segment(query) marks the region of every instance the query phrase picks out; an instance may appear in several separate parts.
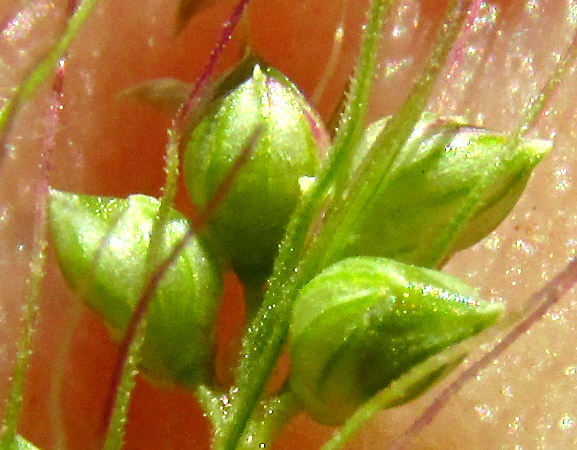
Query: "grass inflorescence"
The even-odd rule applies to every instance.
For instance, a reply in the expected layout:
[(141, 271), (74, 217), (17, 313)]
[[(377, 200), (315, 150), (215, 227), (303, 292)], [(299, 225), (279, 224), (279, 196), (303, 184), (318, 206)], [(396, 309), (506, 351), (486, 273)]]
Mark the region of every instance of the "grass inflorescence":
[[(363, 205), (362, 200), (352, 201), (363, 196), (362, 186), (355, 188), (347, 185), (344, 174), (351, 163), (351, 153), (364, 125), (376, 65), (378, 42), (384, 14), (387, 10), (395, 11), (390, 2), (374, 0), (367, 28), (365, 42), (353, 80), (329, 161), (312, 189), (306, 193), (289, 224), (263, 304), (243, 339), (242, 361), (236, 371), (237, 383), (228, 393), (206, 391), (205, 403), (218, 402), (225, 394), (227, 405), (223, 420), (213, 420), (216, 427), (215, 446), (219, 448), (236, 448), (262, 395), (285, 341), (292, 301), (298, 290), (339, 253), (338, 240), (332, 240), (344, 221), (353, 219), (360, 212), (350, 208), (350, 204)], [(455, 2), (448, 8), (446, 24), (441, 27), (439, 42), (408, 99), (395, 115), (380, 138), (393, 150), (403, 145), (427, 105), (438, 75), (450, 62), (445, 62), (459, 35), (468, 15), (474, 14), (485, 2)], [(126, 334), (116, 371), (118, 381), (113, 382), (111, 400), (122, 401), (113, 414), (105, 412), (107, 426), (113, 417), (107, 448), (121, 448), (138, 355), (138, 326), (145, 326), (146, 305), (162, 275), (174, 259), (178, 248), (169, 259), (159, 264), (155, 244), (151, 244), (148, 273), (150, 280), (142, 295), (130, 329)], [(567, 50), (562, 53), (552, 75), (539, 93), (534, 93), (520, 121), (511, 133), (510, 148), (514, 147), (522, 136), (533, 131), (537, 121), (567, 76), (574, 60), (576, 45), (571, 41)], [(166, 165), (167, 177), (163, 203), (158, 218), (158, 233), (162, 233), (166, 210), (173, 205), (178, 173), (178, 150), (188, 114), (198, 94), (194, 91), (174, 120), (168, 134)], [(553, 278), (545, 290), (532, 300), (538, 304), (503, 341), (509, 345), (515, 342), (545, 314), (571, 286), (575, 278), (570, 265), (562, 278)], [(35, 311), (42, 271), (40, 264), (44, 260), (45, 206), (40, 204), (35, 222), (39, 230), (33, 252), (31, 292), (28, 310)], [(372, 417), (386, 402), (387, 391), (359, 413), (326, 448), (337, 448)], [(203, 228), (243, 165), (242, 157), (213, 204), (197, 217), (191, 235)], [(30, 80), (26, 79), (4, 105), (5, 115), (17, 113), (21, 106), (31, 95)], [(17, 419), (22, 387), (16, 387), (17, 392), (9, 401), (6, 436), (13, 436)], [(459, 386), (488, 365), (506, 347), (500, 344), (483, 360), (456, 382)], [(326, 214), (326, 229), (311, 237), (316, 217), (327, 205), (326, 199), (331, 187), (334, 200)], [(207, 70), (200, 77), (196, 87), (202, 96), (202, 86), (212, 73), (216, 59), (222, 51), (222, 41), (213, 54)], [(430, 422), (436, 412), (425, 412), (424, 418), (406, 432), (405, 441), (413, 439), (417, 431)], [(451, 242), (440, 237), (440, 248), (435, 251), (434, 260), (442, 260)], [(34, 71), (34, 89), (50, 77), (50, 70)], [(79, 19), (73, 15), (65, 32), (67, 45), (78, 28), (70, 29)], [(439, 400), (444, 406), (457, 390), (452, 387), (440, 394)], [(377, 155), (369, 159), (364, 169), (369, 176), (376, 173), (370, 166), (381, 162)], [(242, 9), (249, 3), (245, 1), (238, 4), (229, 26), (241, 17)], [(55, 49), (47, 55), (40, 67), (55, 65)], [(16, 379), (23, 379), (27, 365), (25, 361), (16, 368)], [(28, 355), (31, 350), (31, 342), (26, 337), (20, 354)], [(230, 39), (231, 33), (225, 28), (223, 42)], [(402, 388), (403, 378), (390, 389)], [(27, 319), (30, 331), (34, 328), (33, 319)], [(252, 144), (247, 147), (244, 158), (250, 155)], [(418, 371), (407, 374), (407, 378), (420, 375)], [(48, 183), (48, 172), (40, 183)], [(47, 193), (46, 189), (38, 197), (41, 201)], [(125, 381), (119, 381), (122, 373), (128, 376)], [(424, 365), (437, 363), (428, 360)], [(386, 172), (375, 176), (386, 177)]]

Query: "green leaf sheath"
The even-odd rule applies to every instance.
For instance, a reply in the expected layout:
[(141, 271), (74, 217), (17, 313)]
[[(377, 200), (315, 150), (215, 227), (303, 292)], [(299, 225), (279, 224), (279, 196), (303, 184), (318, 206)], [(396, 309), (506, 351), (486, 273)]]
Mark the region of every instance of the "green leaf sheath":
[[(342, 424), (359, 406), (420, 362), (452, 345), (476, 334), (495, 323), (503, 310), (500, 306), (479, 301), (475, 292), (460, 280), (440, 272), (403, 264), (389, 259), (364, 257), (346, 259), (326, 269), (301, 290), (295, 302), (291, 321), (289, 339), (291, 355), (291, 387), (306, 411), (317, 421), (327, 424)], [(444, 371), (445, 367), (411, 388), (406, 396), (397, 399), (396, 404), (407, 402), (428, 388)]]
[[(61, 269), (71, 286), (78, 291), (84, 301), (104, 319), (114, 337), (121, 339), (141, 292), (151, 231), (159, 206), (158, 200), (142, 195), (134, 195), (124, 199), (78, 195), (51, 190), (50, 221), (55, 246)], [(156, 380), (167, 383), (179, 383), (192, 388), (212, 378), (211, 366), (214, 349), (214, 327), (221, 293), (222, 281), (217, 267), (199, 242), (192, 240), (160, 283), (149, 309), (146, 333), (142, 351), (142, 367)], [(172, 209), (169, 215), (160, 252), (161, 258), (165, 258), (169, 251), (187, 232), (189, 225), (183, 216)], [(88, 276), (89, 284), (85, 285)]]

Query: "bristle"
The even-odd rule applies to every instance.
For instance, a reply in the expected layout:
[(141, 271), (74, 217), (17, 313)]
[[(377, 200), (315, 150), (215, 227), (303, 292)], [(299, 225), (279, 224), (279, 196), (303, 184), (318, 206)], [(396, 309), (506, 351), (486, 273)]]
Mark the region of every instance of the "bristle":
[(467, 382), (476, 377), (481, 371), (487, 367), (539, 321), (577, 282), (577, 260), (571, 260), (561, 272), (541, 289), (530, 297), (527, 302), (533, 304), (539, 304), (537, 308), (522, 320), (486, 354), (472, 364), (456, 379), (438, 395), (434, 400), (390, 448), (390, 450), (401, 450), (426, 427), (430, 424), (439, 413)]
[[(145, 285), (142, 293), (135, 307), (119, 349), (109, 393), (105, 405), (102, 423), (102, 442), (106, 441), (111, 429), (115, 406), (119, 398), (122, 379), (130, 358), (130, 350), (135, 341), (139, 329), (145, 317), (157, 286), (166, 272), (195, 234), (205, 227), (212, 212), (222, 200), (228, 191), (241, 167), (247, 160), (254, 143), (252, 140), (245, 152), (242, 153), (214, 197), (208, 204), (206, 210), (193, 220), (193, 225), (190, 230), (172, 250), (169, 256), (157, 266)], [(240, 20), (246, 7), (251, 0), (242, 0), (237, 3), (228, 20), (224, 25), (220, 37), (210, 55), (209, 61), (197, 80), (191, 93), (178, 112), (173, 122), (173, 126), (169, 133), (169, 139), (168, 146), (178, 146), (182, 132), (182, 128), (186, 127), (188, 115), (192, 112), (192, 108), (210, 80), (217, 62)]]

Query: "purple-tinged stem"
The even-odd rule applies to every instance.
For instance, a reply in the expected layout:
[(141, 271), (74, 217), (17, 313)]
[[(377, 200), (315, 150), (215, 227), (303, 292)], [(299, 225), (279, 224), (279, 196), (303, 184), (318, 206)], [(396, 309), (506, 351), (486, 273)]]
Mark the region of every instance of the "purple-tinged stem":
[(65, 55), (72, 41), (90, 15), (97, 4), (99, 0), (71, 0), (66, 7), (70, 14), (60, 35), (47, 52), (28, 72), (21, 83), (15, 89), (13, 95), (3, 102), (0, 108), (0, 164), (6, 153), (6, 137), (16, 114), (24, 103), (34, 95), (41, 84), (52, 75), (55, 66)]
[(246, 8), (251, 0), (240, 0), (235, 6), (228, 20), (223, 25), (219, 39), (210, 54), (209, 60), (196, 82), (188, 98), (176, 114), (175, 123), (175, 127), (179, 128), (185, 125), (186, 119), (197, 99), (207, 85), (215, 69), (216, 64), (226, 46), (231, 39), (235, 29), (240, 21)]
[[(173, 248), (169, 256), (157, 266), (149, 278), (137, 303), (120, 346), (116, 362), (110, 389), (105, 405), (102, 424), (102, 444), (106, 444), (111, 428), (115, 409), (125, 370), (128, 368), (131, 347), (135, 342), (147, 313), (149, 305), (157, 286), (166, 272), (170, 267), (193, 236), (206, 225), (207, 220), (229, 190), (242, 166), (246, 163), (257, 136), (255, 135), (248, 146), (241, 154), (216, 193), (200, 215), (193, 217), (191, 228), (178, 244)], [(233, 9), (232, 13), (223, 26), (220, 37), (210, 55), (209, 60), (195, 84), (190, 94), (177, 113), (168, 132), (169, 141), (167, 145), (169, 149), (173, 146), (178, 146), (190, 114), (193, 113), (214, 71), (216, 64), (224, 49), (230, 40), (250, 0), (240, 0)]]
[(177, 245), (173, 247), (167, 258), (158, 265), (148, 281), (135, 308), (120, 346), (115, 366), (114, 374), (106, 404), (103, 423), (103, 440), (110, 426), (117, 395), (124, 370), (128, 359), (130, 348), (145, 317), (149, 306), (157, 287), (164, 275), (170, 268), (193, 237), (206, 226), (215, 209), (219, 206), (236, 180), (238, 175), (246, 163), (260, 135), (260, 130), (257, 130), (248, 144), (236, 160), (217, 190), (201, 213), (192, 218), (192, 226)]
[(0, 440), (0, 448), (13, 448), (17, 427), (22, 407), (23, 389), (26, 372), (30, 361), (33, 337), (35, 333), (39, 309), (39, 303), (42, 282), (44, 278), (47, 242), (47, 205), (49, 193), (49, 180), (55, 144), (55, 140), (61, 117), (64, 78), (66, 66), (65, 59), (61, 59), (54, 79), (50, 101), (50, 108), (45, 135), (40, 154), (40, 177), (37, 187), (32, 248), (32, 258), (30, 265), (29, 287), (23, 317), (24, 324), (19, 343), (11, 389), (7, 402), (6, 415)]

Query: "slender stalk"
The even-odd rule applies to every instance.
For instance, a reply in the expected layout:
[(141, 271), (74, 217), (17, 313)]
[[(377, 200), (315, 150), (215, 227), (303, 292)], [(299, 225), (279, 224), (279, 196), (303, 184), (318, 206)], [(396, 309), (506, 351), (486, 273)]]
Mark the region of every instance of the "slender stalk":
[(577, 57), (577, 32), (575, 32), (567, 50), (562, 56), (556, 66), (554, 71), (547, 81), (539, 94), (532, 99), (524, 114), (524, 119), (517, 129), (514, 139), (519, 139), (528, 133), (536, 123), (547, 104), (552, 98), (557, 88), (567, 73), (574, 64)]
[[(535, 125), (546, 105), (553, 95), (568, 69), (573, 65), (577, 56), (577, 33), (575, 33), (570, 45), (556, 66), (554, 71), (545, 84), (540, 93), (531, 100), (524, 113), (522, 122), (514, 133), (510, 136), (506, 145), (503, 150), (503, 155), (514, 155), (513, 149), (518, 146), (524, 135)], [(464, 226), (477, 211), (484, 193), (491, 188), (493, 181), (492, 173), (487, 173), (469, 195), (470, 196), (452, 222), (443, 232), (431, 247), (429, 259), (432, 266), (443, 260), (450, 250), (456, 237)]]
[[(431, 404), (394, 444), (392, 449), (400, 450), (415, 436), (424, 428), (431, 423), (438, 413), (448, 402), (464, 385), (468, 381), (474, 377), (500, 355), (544, 316), (577, 281), (577, 261), (573, 260), (551, 281), (544, 288), (533, 295), (525, 302), (525, 309), (511, 331), (489, 352), (473, 364), (435, 398)], [(510, 139), (509, 147), (516, 145), (521, 138), (532, 128), (539, 118), (542, 112), (554, 94), (563, 77), (574, 63), (577, 56), (577, 33), (575, 33), (567, 50), (559, 61), (554, 71), (547, 81), (539, 94), (531, 100), (524, 114), (523, 121)], [(530, 312), (530, 310), (534, 305), (538, 306)]]
[(241, 169), (247, 161), (259, 133), (257, 133), (235, 163), (215, 194), (200, 215), (193, 221), (193, 225), (183, 237), (171, 250), (169, 254), (155, 269), (146, 283), (132, 316), (120, 347), (116, 365), (115, 376), (111, 385), (107, 406), (104, 417), (104, 428), (107, 432), (105, 439), (105, 448), (120, 448), (122, 444), (122, 436), (124, 424), (120, 423), (125, 420), (128, 405), (115, 400), (119, 398), (129, 400), (130, 392), (123, 392), (133, 387), (135, 373), (125, 374), (129, 370), (135, 371), (137, 363), (132, 360), (130, 356), (131, 349), (135, 341), (144, 330), (139, 329), (143, 323), (146, 312), (160, 281), (195, 235), (206, 226), (211, 215), (229, 191)]
[[(165, 172), (167, 176), (158, 216), (153, 229), (150, 241), (142, 293), (136, 306), (120, 348), (113, 379), (104, 415), (103, 427), (105, 431), (104, 448), (108, 450), (120, 449), (123, 444), (128, 406), (135, 383), (135, 378), (146, 327), (146, 315), (156, 287), (165, 273), (197, 231), (204, 226), (208, 215), (199, 223), (198, 218), (191, 230), (173, 250), (167, 259), (157, 266), (158, 254), (164, 233), (164, 228), (175, 196), (179, 171), (179, 147), (188, 118), (194, 113), (194, 107), (200, 98), (214, 71), (215, 66), (223, 50), (228, 43), (250, 0), (241, 0), (234, 8), (229, 20), (224, 24), (220, 38), (210, 56), (209, 61), (196, 82), (192, 91), (177, 113), (168, 132)], [(206, 209), (212, 210), (215, 206), (211, 201)], [(234, 176), (240, 169), (234, 165)], [(239, 160), (244, 164), (246, 157), (241, 156)], [(216, 196), (223, 195), (220, 190)]]
[(288, 330), (288, 322), (295, 293), (303, 281), (298, 272), (298, 267), (306, 246), (309, 230), (319, 213), (327, 193), (339, 173), (344, 173), (354, 144), (361, 133), (372, 82), (375, 71), (379, 36), (385, 14), (392, 2), (387, 0), (372, 0), (361, 53), (345, 111), (327, 167), (318, 180), (304, 196), (292, 217), (287, 228), (286, 236), (279, 250), (269, 288), (259, 312), (248, 328), (243, 344), (243, 357), (237, 371), (237, 384), (230, 399), (231, 403), (227, 411), (226, 421), (215, 437), (214, 448), (232, 450), (236, 448), (258, 402), (279, 355)]
[[(577, 283), (577, 260), (569, 263), (557, 276), (526, 301), (540, 304), (533, 312), (517, 322), (513, 329), (490, 351), (473, 363), (443, 390), (418, 418), (391, 446), (389, 450), (401, 450), (417, 434), (430, 423), (438, 413), (464, 384), (473, 378), (491, 362), (497, 358), (537, 321)], [(461, 358), (473, 349), (478, 348), (494, 336), (491, 329), (488, 333), (484, 333), (454, 346), (426, 360), (389, 385), (359, 408), (322, 448), (322, 450), (338, 450), (362, 428), (380, 411), (394, 405), (398, 398), (403, 398), (411, 388), (448, 364)]]
[[(118, 389), (115, 394), (113, 410), (108, 427), (108, 432), (104, 448), (109, 449), (122, 448), (129, 401), (135, 384), (135, 378), (138, 371), (137, 367), (140, 360), (140, 353), (146, 328), (146, 307), (143, 312), (141, 321), (137, 326), (132, 340), (129, 345), (124, 360), (117, 369), (121, 375), (118, 384)], [(143, 285), (150, 279), (158, 261), (158, 257), (164, 237), (164, 231), (176, 192), (179, 172), (179, 145), (180, 139), (179, 134), (169, 130), (166, 157), (166, 180), (160, 205), (151, 233), (143, 279)]]
[(339, 259), (347, 240), (347, 235), (375, 193), (388, 183), (390, 170), (402, 148), (406, 143), (426, 107), (438, 76), (459, 34), (470, 3), (467, 1), (453, 0), (448, 6), (447, 18), (438, 35), (438, 42), (427, 64), (408, 97), (398, 112), (391, 118), (364, 160), (352, 181), (350, 174), (346, 173), (347, 189), (341, 198), (337, 197), (327, 214), (326, 224), (310, 251), (307, 261), (310, 267), (306, 268), (310, 276)]
[(67, 438), (64, 426), (61, 397), (62, 397), (62, 388), (64, 383), (66, 372), (66, 359), (69, 355), (73, 340), (74, 333), (79, 322), (83, 310), (81, 302), (74, 301), (66, 311), (66, 316), (63, 328), (62, 338), (57, 350), (56, 356), (54, 359), (50, 387), (48, 404), (50, 408), (48, 412), (50, 421), (51, 428), (54, 438), (54, 448), (57, 450), (67, 450)]
[[(108, 433), (104, 447), (113, 449), (122, 447), (129, 401), (135, 384), (135, 378), (138, 371), (138, 365), (146, 328), (146, 315), (147, 305), (128, 349), (122, 368), (119, 368), (121, 374), (114, 402), (113, 412), (108, 427)], [(166, 180), (160, 205), (151, 233), (146, 261), (146, 266), (144, 272), (143, 285), (150, 279), (158, 262), (159, 255), (164, 237), (164, 233), (169, 214), (174, 202), (179, 174), (179, 150), (180, 134), (169, 129), (166, 157)]]
[(325, 68), (319, 80), (311, 97), (311, 104), (318, 105), (325, 93), (328, 84), (331, 78), (334, 74), (337, 68), (342, 52), (345, 33), (346, 18), (349, 2), (349, 0), (340, 0), (340, 4), (341, 14), (339, 22), (335, 30), (332, 48), (325, 66)]
[(32, 249), (33, 254), (30, 266), (30, 274), (28, 282), (28, 292), (24, 308), (23, 320), (24, 324), (19, 341), (13, 378), (10, 393), (7, 400), (6, 413), (0, 439), (0, 448), (12, 448), (16, 443), (16, 431), (20, 416), (22, 407), (24, 381), (32, 352), (33, 339), (36, 329), (36, 324), (39, 312), (39, 303), (45, 271), (45, 266), (47, 242), (47, 204), (49, 193), (49, 178), (51, 167), (53, 150), (55, 146), (55, 139), (60, 120), (63, 85), (65, 70), (65, 61), (61, 60), (53, 86), (51, 99), (49, 120), (42, 149), (40, 155), (40, 178), (37, 188), (37, 194)]
[[(81, 302), (76, 302), (70, 308), (67, 314), (63, 334), (53, 366), (54, 366), (49, 397), (51, 425), (55, 438), (55, 448), (60, 450), (67, 449), (66, 441), (61, 414), (62, 414), (60, 396), (65, 374), (65, 360), (71, 348), (74, 331), (74, 327), (77, 323), (82, 311)], [(92, 285), (103, 254), (108, 246), (113, 233), (117, 230), (117, 226), (125, 216), (128, 210), (126, 208), (115, 217), (106, 233), (102, 238), (94, 255), (93, 262), (89, 271), (83, 279), (81, 284), (78, 288), (78, 297), (83, 298), (88, 292)]]
[(488, 352), (472, 364), (464, 372), (439, 394), (427, 408), (397, 440), (390, 450), (401, 450), (409, 441), (413, 437), (432, 422), (438, 413), (461, 388), (470, 380), (477, 376), (479, 372), (485, 368), (501, 355), (536, 323), (577, 283), (577, 260), (572, 260), (556, 277), (528, 299), (526, 303), (539, 304), (533, 312), (517, 323), (517, 325)]
[(20, 109), (23, 104), (33, 96), (41, 84), (51, 76), (58, 62), (63, 56), (76, 36), (98, 3), (98, 0), (81, 0), (74, 12), (69, 19), (59, 38), (53, 45), (41, 61), (32, 68), (27, 76), (16, 88), (13, 95), (3, 104), (0, 110), (0, 150), (0, 163), (6, 154), (5, 143), (5, 132), (12, 120), (16, 112)]

